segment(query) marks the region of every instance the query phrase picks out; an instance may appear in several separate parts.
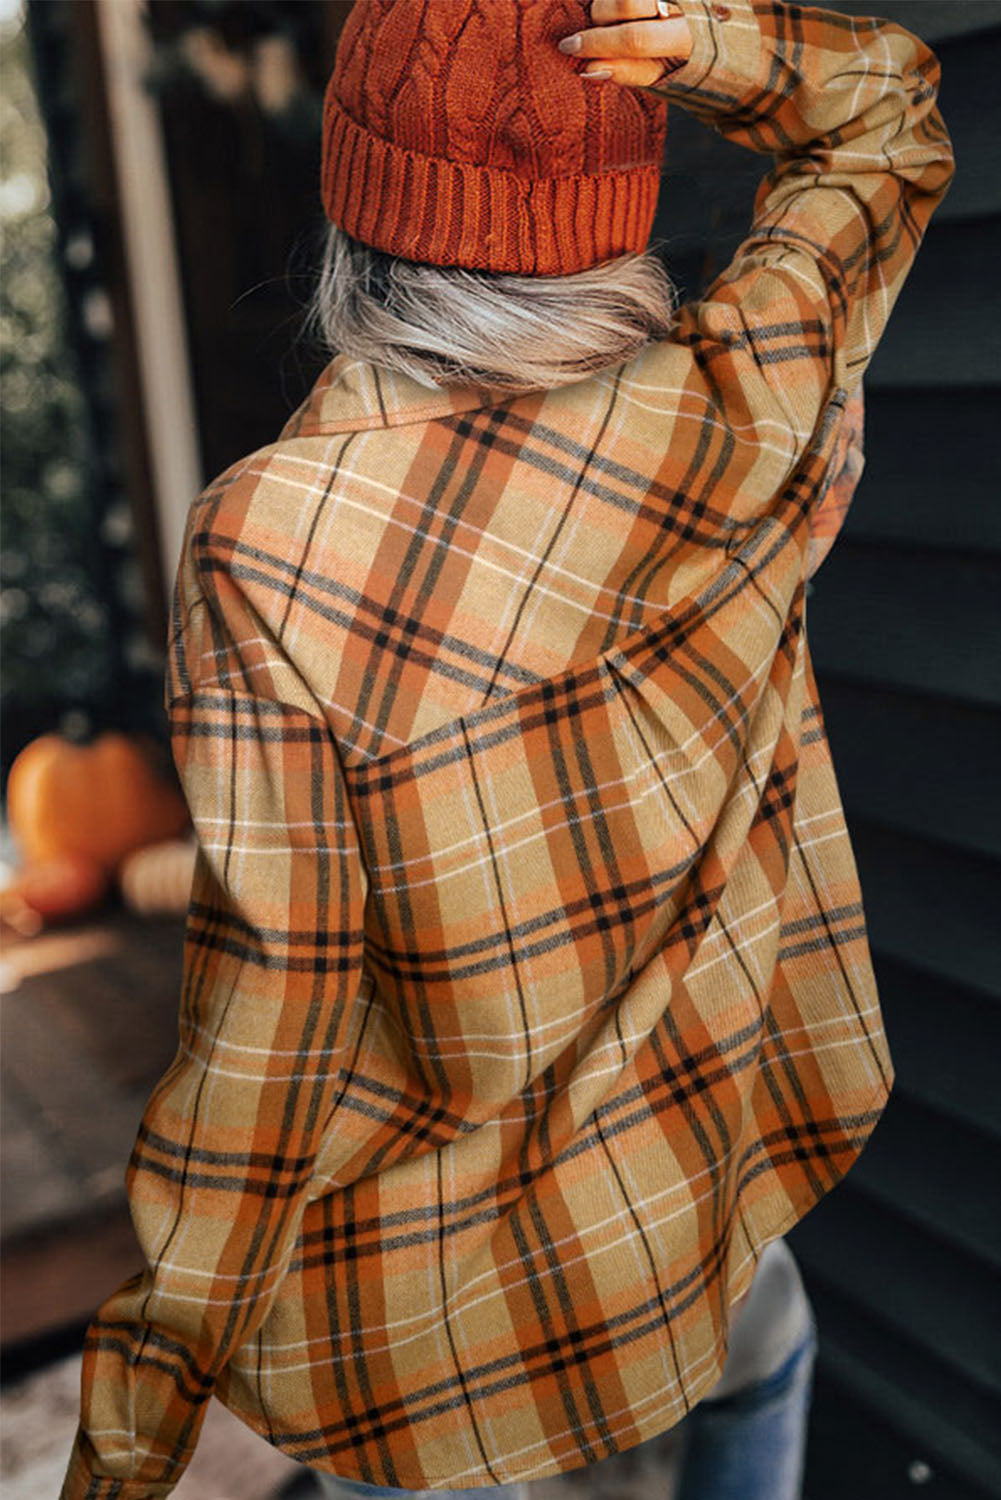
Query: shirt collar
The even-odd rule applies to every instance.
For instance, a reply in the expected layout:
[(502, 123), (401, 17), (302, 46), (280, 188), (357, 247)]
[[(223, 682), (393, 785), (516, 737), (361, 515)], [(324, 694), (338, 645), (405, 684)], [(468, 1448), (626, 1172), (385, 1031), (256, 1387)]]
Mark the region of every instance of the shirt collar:
[(307, 397), (285, 422), (280, 439), (421, 423), (439, 417), (499, 403), (509, 398), (511, 393), (487, 386), (468, 384), (433, 390), (401, 372), (337, 353), (320, 373)]

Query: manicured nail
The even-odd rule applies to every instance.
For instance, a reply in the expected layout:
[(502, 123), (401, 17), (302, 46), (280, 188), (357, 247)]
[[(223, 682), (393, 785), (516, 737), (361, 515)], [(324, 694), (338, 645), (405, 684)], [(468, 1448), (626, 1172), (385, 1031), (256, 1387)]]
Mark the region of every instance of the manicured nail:
[(558, 42), (558, 48), (566, 53), (575, 53), (581, 50), (582, 40), (580, 33), (577, 33), (564, 38)]
[(602, 80), (611, 78), (613, 75), (612, 70), (607, 68), (601, 68), (597, 69), (583, 71), (580, 76), (586, 79), (595, 79)]

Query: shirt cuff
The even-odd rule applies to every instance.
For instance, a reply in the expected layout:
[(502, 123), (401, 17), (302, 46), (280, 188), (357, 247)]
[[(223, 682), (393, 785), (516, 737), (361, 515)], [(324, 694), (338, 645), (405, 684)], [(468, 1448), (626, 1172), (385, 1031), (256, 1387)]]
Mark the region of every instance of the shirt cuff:
[(93, 1466), (96, 1456), (83, 1429), (78, 1425), (69, 1457), (68, 1465), (58, 1500), (159, 1500), (171, 1494), (175, 1487), (175, 1482), (156, 1482), (97, 1473)]
[(758, 87), (763, 55), (761, 24), (750, 0), (728, 0), (725, 4), (704, 0), (672, 0), (687, 22), (692, 41), (690, 54), (654, 85), (657, 91), (680, 100), (692, 95), (692, 104), (702, 103), (706, 109), (724, 112)]

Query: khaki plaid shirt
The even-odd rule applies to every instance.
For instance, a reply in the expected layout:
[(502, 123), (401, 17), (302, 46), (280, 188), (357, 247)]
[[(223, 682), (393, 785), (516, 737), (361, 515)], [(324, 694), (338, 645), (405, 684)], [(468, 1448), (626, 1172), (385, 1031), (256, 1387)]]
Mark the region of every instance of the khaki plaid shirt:
[(177, 1052), (146, 1104), (125, 1181), (146, 1266), (102, 1303), (85, 1338), (81, 1416), (61, 1500), (137, 1500), (168, 1495), (189, 1462), (212, 1394), (267, 1441), (312, 1468), (403, 1489), (471, 1487), (556, 1475), (629, 1448), (675, 1425), (721, 1376), (732, 1304), (749, 1286), (759, 1254), (840, 1182), (868, 1141), (893, 1086), (859, 887), (807, 643), (807, 582), (835, 537), (860, 467), (860, 383), (954, 168), (933, 51), (897, 23), (766, 0), (679, 0), (694, 36), (691, 57), (662, 84), (666, 96), (730, 140), (771, 157), (744, 243), (702, 296), (680, 307), (673, 336), (572, 386), (515, 398), (470, 385), (442, 392), (338, 354), (276, 439), (217, 476), (191, 506), (173, 601), (164, 689), (175, 760), (199, 839), (186, 931)]

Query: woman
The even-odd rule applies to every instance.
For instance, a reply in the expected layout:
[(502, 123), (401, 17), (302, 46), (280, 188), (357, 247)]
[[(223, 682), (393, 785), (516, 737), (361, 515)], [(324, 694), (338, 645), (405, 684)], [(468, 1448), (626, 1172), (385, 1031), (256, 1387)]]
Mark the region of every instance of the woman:
[[(333, 232), (315, 313), (338, 350), (279, 437), (219, 474), (191, 507), (174, 595), (164, 692), (176, 762), (200, 840), (186, 936), (178, 1054), (147, 1103), (126, 1181), (146, 1267), (101, 1305), (85, 1341), (82, 1410), (62, 1500), (141, 1500), (170, 1493), (191, 1459), (210, 1395), (341, 1493), (525, 1491), (683, 1429), (688, 1496), (795, 1496), (815, 1335), (784, 1233), (843, 1178), (874, 1130), (893, 1085), (858, 885), (805, 636), (806, 583), (832, 542), (860, 465), (850, 419), (864, 373), (954, 166), (930, 49), (894, 23), (769, 0), (680, 0), (669, 9), (633, 0), (358, 0), (347, 21), (325, 101), (322, 190)], [(739, 252), (700, 297), (679, 307), (647, 250), (670, 101), (772, 161)]]

